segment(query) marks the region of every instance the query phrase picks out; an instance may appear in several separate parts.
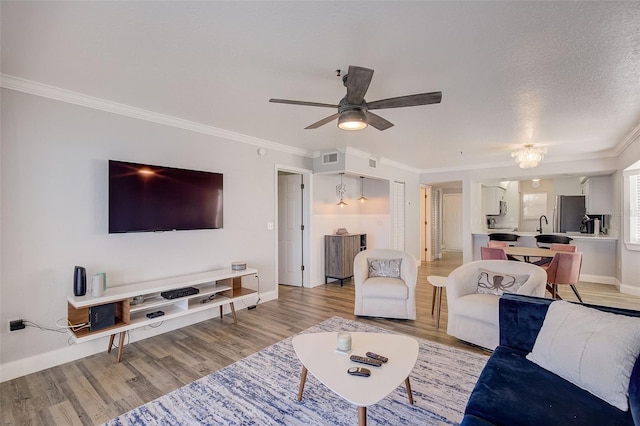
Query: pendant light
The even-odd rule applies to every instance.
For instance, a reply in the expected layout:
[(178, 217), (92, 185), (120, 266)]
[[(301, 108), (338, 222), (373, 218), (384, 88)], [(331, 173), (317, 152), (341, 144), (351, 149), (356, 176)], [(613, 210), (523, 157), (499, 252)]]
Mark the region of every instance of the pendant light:
[(360, 176), (361, 182), (361, 196), (359, 199), (360, 202), (363, 203), (368, 199), (364, 196), (363, 190), (364, 178), (363, 176)]
[(342, 208), (348, 204), (346, 203), (345, 203), (343, 199), (345, 191), (346, 191), (346, 185), (343, 184), (343, 177), (344, 173), (340, 173), (340, 184), (336, 186), (336, 192), (339, 197), (339, 202), (336, 204)]

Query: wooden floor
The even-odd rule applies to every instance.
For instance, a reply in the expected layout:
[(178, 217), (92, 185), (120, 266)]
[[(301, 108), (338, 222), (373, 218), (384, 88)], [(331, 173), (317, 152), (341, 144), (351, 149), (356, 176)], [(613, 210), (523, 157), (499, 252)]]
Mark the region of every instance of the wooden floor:
[[(462, 263), (461, 253), (445, 253), (443, 259), (423, 264), (420, 268), (417, 291), (417, 321), (409, 321), (357, 318), (353, 316), (353, 283), (321, 285), (312, 289), (279, 286), (279, 299), (259, 305), (255, 310), (238, 310), (238, 325), (234, 325), (228, 316), (203, 322), (125, 346), (122, 363), (115, 363), (116, 354), (102, 353), (0, 384), (0, 409), (2, 425), (88, 425), (101, 423), (221, 368), (335, 315), (380, 326), (418, 337), (476, 351), (482, 350), (446, 335), (446, 295), (443, 299), (440, 329), (435, 329), (435, 320), (431, 314), (432, 286), (425, 280), (428, 275), (445, 275)], [(585, 302), (640, 309), (640, 298), (620, 294), (611, 286), (580, 282), (578, 288)], [(576, 300), (571, 290), (562, 288), (561, 296), (569, 300)]]

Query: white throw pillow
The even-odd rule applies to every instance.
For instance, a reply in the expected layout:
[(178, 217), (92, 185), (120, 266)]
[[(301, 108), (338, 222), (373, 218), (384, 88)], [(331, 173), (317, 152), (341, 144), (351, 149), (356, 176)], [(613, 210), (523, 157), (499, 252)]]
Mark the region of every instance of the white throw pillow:
[(628, 411), (628, 391), (632, 369), (640, 353), (640, 318), (614, 314), (563, 301), (556, 301), (551, 304), (531, 353), (527, 354), (527, 359), (556, 374), (614, 406), (624, 411)]
[(481, 268), (479, 268), (476, 293), (486, 294), (501, 295), (504, 293), (517, 293), (518, 289), (529, 279), (529, 275), (517, 275), (491, 271)]

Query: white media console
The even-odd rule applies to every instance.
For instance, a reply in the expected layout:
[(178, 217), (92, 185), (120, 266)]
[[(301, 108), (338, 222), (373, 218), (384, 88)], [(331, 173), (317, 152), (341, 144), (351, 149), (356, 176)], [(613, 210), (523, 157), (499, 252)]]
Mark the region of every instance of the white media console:
[[(224, 305), (229, 305), (235, 323), (237, 323), (234, 302), (255, 297), (256, 292), (242, 287), (242, 276), (257, 275), (257, 269), (233, 270), (230, 268), (112, 287), (102, 296), (94, 297), (88, 294), (80, 297), (68, 296), (68, 320), (70, 325), (78, 327), (89, 322), (90, 308), (113, 303), (114, 325), (95, 330), (86, 327), (71, 331), (75, 342), (79, 343), (108, 336), (110, 337), (108, 352), (112, 349), (115, 335), (119, 334), (118, 356), (117, 361), (121, 361), (126, 333), (130, 330), (218, 307), (222, 319)], [(198, 294), (172, 299), (165, 299), (159, 293), (186, 287), (195, 287), (199, 289)], [(159, 310), (163, 311), (164, 315), (154, 318), (148, 318), (147, 314)], [(132, 305), (132, 299), (140, 295), (144, 302)]]

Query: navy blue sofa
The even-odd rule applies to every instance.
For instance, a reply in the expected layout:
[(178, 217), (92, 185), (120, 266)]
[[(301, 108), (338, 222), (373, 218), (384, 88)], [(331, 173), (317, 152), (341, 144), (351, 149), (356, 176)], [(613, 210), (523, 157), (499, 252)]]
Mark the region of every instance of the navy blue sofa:
[[(537, 426), (554, 425), (640, 425), (640, 357), (635, 363), (631, 377), (629, 391), (629, 411), (624, 412), (558, 376), (540, 367), (525, 358), (532, 349), (547, 312), (551, 299), (511, 294), (503, 294), (499, 304), (500, 343), (489, 359), (477, 382), (466, 407), (462, 425), (466, 426), (485, 425), (533, 425)], [(640, 317), (640, 311), (589, 305), (584, 305), (612, 313)]]

